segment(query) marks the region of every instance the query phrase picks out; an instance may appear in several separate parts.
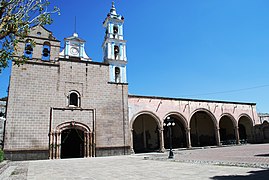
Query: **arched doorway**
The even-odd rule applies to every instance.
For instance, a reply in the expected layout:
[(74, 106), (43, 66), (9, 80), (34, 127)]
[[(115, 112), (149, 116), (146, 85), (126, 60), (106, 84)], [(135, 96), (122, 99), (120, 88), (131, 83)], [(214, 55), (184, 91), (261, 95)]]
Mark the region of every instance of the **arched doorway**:
[(208, 146), (217, 145), (215, 127), (214, 121), (212, 118), (207, 112), (203, 111), (199, 111), (195, 113), (194, 113), (190, 120), (191, 140), (191, 145), (194, 147)]
[(81, 130), (74, 128), (70, 129), (67, 129), (61, 132), (61, 158), (80, 158), (84, 157), (84, 132)]
[[(184, 124), (184, 120), (179, 117), (178, 117), (174, 115), (170, 115), (170, 118), (173, 118), (175, 123), (175, 126), (172, 126), (172, 147), (175, 148), (183, 148), (187, 147), (186, 134), (186, 125)], [(169, 149), (169, 131), (167, 126), (165, 126), (164, 129), (164, 145), (165, 149)]]
[(225, 145), (226, 144), (236, 144), (236, 140), (235, 129), (232, 119), (228, 116), (224, 115), (226, 116), (221, 117), (219, 124), (220, 139), (221, 143)]
[(49, 158), (51, 159), (68, 158), (75, 158), (86, 157), (95, 156), (95, 150), (92, 145), (94, 142), (93, 138), (93, 134), (88, 126), (82, 123), (74, 121), (70, 121), (72, 122), (65, 122), (61, 124), (58, 125), (54, 130), (49, 133)]
[(240, 117), (240, 118), (238, 122), (239, 133), (239, 137), (240, 141), (242, 143), (252, 142), (253, 141), (252, 132), (253, 126), (252, 121), (249, 117), (245, 116), (244, 116)]
[(157, 120), (150, 115), (148, 114), (143, 114), (138, 116), (135, 120), (133, 124), (132, 130), (133, 134), (133, 148), (135, 153), (140, 153), (158, 151), (160, 148), (159, 129), (158, 125)]

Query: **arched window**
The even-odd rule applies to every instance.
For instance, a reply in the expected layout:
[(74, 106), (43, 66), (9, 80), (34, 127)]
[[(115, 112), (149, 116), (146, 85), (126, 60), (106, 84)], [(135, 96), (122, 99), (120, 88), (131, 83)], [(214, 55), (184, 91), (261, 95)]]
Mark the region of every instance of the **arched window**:
[(33, 47), (31, 43), (31, 41), (29, 38), (27, 41), (26, 39), (24, 54), (24, 56), (30, 59), (32, 59), (33, 51)]
[(115, 81), (116, 83), (120, 83), (120, 68), (119, 67), (115, 67)]
[(119, 46), (115, 45), (114, 48), (114, 53), (115, 59), (117, 59), (119, 54)]
[(42, 55), (42, 60), (49, 61), (50, 59), (50, 43), (48, 42), (44, 42), (43, 46)]
[(78, 92), (74, 91), (70, 91), (69, 93), (68, 100), (68, 106), (73, 107), (80, 107), (80, 94)]
[(119, 26), (115, 25), (113, 27), (113, 34), (118, 34), (118, 27)]

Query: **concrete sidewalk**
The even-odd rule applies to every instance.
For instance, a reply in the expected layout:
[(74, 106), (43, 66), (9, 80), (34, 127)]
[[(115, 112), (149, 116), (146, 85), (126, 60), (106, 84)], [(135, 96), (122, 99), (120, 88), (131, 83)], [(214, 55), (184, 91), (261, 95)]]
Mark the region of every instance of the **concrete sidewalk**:
[[(0, 179), (41, 180), (76, 180), (82, 180), (123, 179), (140, 179), (144, 180), (153, 179), (214, 179), (218, 180), (229, 179), (268, 179), (269, 175), (269, 169), (265, 168), (258, 168), (260, 164), (267, 164), (269, 157), (265, 155), (269, 150), (269, 145), (246, 145), (242, 146), (238, 146), (219, 148), (188, 150), (181, 150), (175, 151), (175, 159), (171, 160), (167, 160), (167, 153), (157, 153), (141, 154), (125, 156), (102, 157), (83, 159), (42, 160), (38, 161), (32, 161), (10, 162), (0, 169)], [(213, 165), (217, 162), (229, 162), (229, 159), (233, 161), (233, 166), (226, 164)], [(244, 160), (243, 164), (249, 164), (249, 166), (240, 167), (236, 163), (242, 163), (236, 160)], [(258, 161), (255, 167), (253, 165), (257, 159)]]

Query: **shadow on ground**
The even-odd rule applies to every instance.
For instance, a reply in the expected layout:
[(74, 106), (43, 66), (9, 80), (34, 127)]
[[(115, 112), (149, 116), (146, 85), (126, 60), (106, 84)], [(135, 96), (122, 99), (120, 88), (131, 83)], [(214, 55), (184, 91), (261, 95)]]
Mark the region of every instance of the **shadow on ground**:
[(268, 157), (269, 155), (269, 154), (258, 154), (254, 156), (264, 157)]
[(268, 179), (269, 175), (269, 169), (265, 169), (267, 170), (252, 171), (248, 172), (250, 174), (248, 175), (240, 175), (224, 176), (215, 176), (210, 179), (219, 180), (244, 180), (242, 179), (247, 180), (255, 180)]

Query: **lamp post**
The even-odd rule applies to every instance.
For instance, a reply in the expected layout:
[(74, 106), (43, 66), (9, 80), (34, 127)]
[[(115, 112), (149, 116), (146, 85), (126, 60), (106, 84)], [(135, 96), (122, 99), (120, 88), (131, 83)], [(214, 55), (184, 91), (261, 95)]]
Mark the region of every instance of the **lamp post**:
[(172, 149), (172, 126), (176, 126), (175, 125), (174, 119), (168, 116), (164, 121), (164, 122), (163, 126), (166, 127), (164, 126), (168, 127), (169, 135), (169, 145), (170, 147), (169, 154), (168, 158), (170, 159), (173, 158), (174, 155)]

